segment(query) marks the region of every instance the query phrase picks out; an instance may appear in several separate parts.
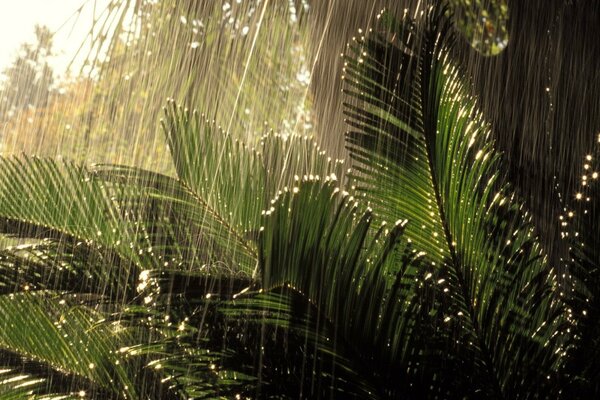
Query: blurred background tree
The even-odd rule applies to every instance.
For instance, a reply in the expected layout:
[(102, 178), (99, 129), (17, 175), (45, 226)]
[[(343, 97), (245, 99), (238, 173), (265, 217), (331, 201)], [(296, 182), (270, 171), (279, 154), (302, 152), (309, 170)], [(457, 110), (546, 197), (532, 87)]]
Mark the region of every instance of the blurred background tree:
[(505, 0), (451, 0), (450, 2), (454, 9), (456, 23), (467, 41), (481, 54), (487, 56), (497, 55), (505, 49), (508, 44), (508, 6)]
[(17, 56), (11, 65), (2, 72), (4, 80), (0, 94), (1, 103), (0, 118), (4, 119), (18, 111), (28, 108), (43, 107), (47, 103), (53, 88), (54, 74), (48, 62), (52, 54), (52, 33), (48, 27), (41, 25), (35, 25), (35, 43), (26, 43), (22, 44)]

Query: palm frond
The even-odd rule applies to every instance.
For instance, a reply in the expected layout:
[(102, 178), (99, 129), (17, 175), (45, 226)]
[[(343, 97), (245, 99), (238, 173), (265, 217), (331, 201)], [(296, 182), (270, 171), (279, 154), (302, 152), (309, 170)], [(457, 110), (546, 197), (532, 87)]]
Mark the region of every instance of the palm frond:
[[(306, 388), (306, 396), (325, 397), (333, 394), (349, 397), (383, 397), (400, 395), (410, 392), (400, 384), (404, 377), (390, 379), (394, 371), (412, 350), (412, 342), (419, 337), (410, 333), (417, 327), (425, 327), (420, 318), (428, 314), (427, 301), (413, 302), (405, 296), (404, 286), (411, 287), (417, 280), (423, 289), (423, 277), (408, 273), (417, 269), (419, 255), (407, 249), (404, 254), (397, 253), (396, 246), (404, 230), (404, 224), (399, 222), (388, 231), (384, 224), (372, 238), (369, 233), (373, 217), (370, 211), (362, 212), (352, 197), (335, 187), (336, 183), (329, 177), (306, 177), (290, 189), (285, 189), (265, 212), (265, 224), (260, 235), (260, 274), (263, 293), (246, 293), (220, 309), (233, 319), (242, 315), (272, 329), (288, 332), (285, 338), (289, 358), (293, 358), (294, 349), (301, 348), (304, 368), (287, 375), (277, 375), (278, 367), (272, 365), (261, 377), (266, 391), (282, 382)], [(423, 276), (430, 270), (424, 267)], [(268, 359), (266, 350), (263, 362)]]
[(260, 225), (261, 212), (278, 191), (292, 184), (295, 176), (341, 174), (341, 161), (329, 159), (312, 138), (272, 133), (262, 136), (256, 148), (251, 148), (198, 113), (185, 110), (171, 101), (165, 109), (165, 117), (163, 127), (178, 177), (182, 185), (213, 209), (234, 229), (241, 230), (240, 236), (255, 233)]
[[(561, 362), (560, 336), (562, 315), (553, 291), (553, 274), (546, 262), (531, 226), (530, 217), (511, 193), (502, 176), (498, 156), (493, 147), (490, 130), (470, 93), (464, 74), (453, 62), (451, 55), (454, 37), (446, 7), (430, 7), (417, 21), (406, 17), (400, 22), (385, 13), (379, 15), (382, 29), (348, 46), (345, 70), (346, 113), (351, 130), (347, 135), (347, 146), (354, 162), (352, 177), (357, 190), (384, 220), (407, 219), (406, 236), (417, 250), (425, 252), (425, 258), (446, 285), (435, 309), (441, 321), (436, 334), (441, 341), (439, 350), (424, 349), (424, 354), (433, 353), (432, 360), (423, 359), (421, 363), (434, 368), (432, 387), (455, 388), (442, 395), (451, 397), (463, 392), (499, 398), (527, 397), (531, 383), (536, 382), (538, 393), (554, 390), (552, 380)], [(452, 377), (453, 382), (439, 383), (440, 377)]]
[[(121, 257), (144, 269), (163, 267), (165, 263), (175, 265), (204, 246), (204, 256), (211, 254), (223, 261), (231, 254), (238, 259), (229, 269), (251, 272), (255, 265), (255, 251), (244, 238), (236, 237), (220, 217), (178, 181), (166, 176), (134, 168), (120, 167), (96, 167), (92, 170), (67, 162), (23, 157), (19, 158), (4, 158), (0, 162), (2, 176), (0, 214), (5, 220), (2, 232), (21, 237), (50, 238), (101, 246), (112, 249)], [(200, 256), (190, 257), (192, 262)]]
[(101, 180), (137, 188), (136, 194), (129, 193), (121, 197), (112, 197), (121, 210), (127, 210), (127, 217), (143, 225), (156, 257), (161, 263), (161, 270), (177, 269), (182, 270), (198, 269), (210, 265), (223, 265), (222, 273), (250, 275), (255, 267), (257, 254), (255, 246), (238, 226), (234, 226), (228, 214), (223, 215), (195, 193), (181, 180), (169, 176), (138, 168), (116, 165), (94, 165), (93, 170), (94, 176)]
[(293, 135), (280, 135), (272, 132), (263, 136), (255, 148), (251, 148), (239, 141), (196, 112), (190, 113), (171, 101), (166, 109), (163, 126), (179, 180), (160, 186), (168, 188), (172, 187), (192, 198), (193, 202), (202, 204), (238, 239), (247, 241), (247, 248), (253, 247), (260, 224), (261, 211), (268, 206), (270, 200), (282, 189), (293, 184), (294, 179), (300, 176), (329, 175), (340, 176), (342, 172), (340, 160), (332, 160), (320, 149), (312, 138)]
[(110, 393), (127, 395), (129, 397), (136, 397), (137, 388), (132, 384), (132, 378), (123, 364), (119, 363), (115, 350), (119, 348), (119, 343), (128, 343), (118, 324), (113, 326), (97, 325), (104, 317), (88, 307), (79, 305), (80, 300), (75, 295), (62, 297), (59, 293), (23, 292), (13, 294), (0, 296), (0, 308), (3, 318), (0, 328), (0, 348), (45, 364), (56, 370), (83, 378), (90, 382), (92, 387), (97, 386)]
[(105, 183), (94, 179), (86, 168), (71, 163), (23, 156), (0, 159), (0, 217), (5, 221), (2, 232), (21, 237), (29, 237), (33, 235), (38, 237), (69, 238), (114, 248), (123, 257), (139, 264), (152, 259), (138, 252), (140, 243), (136, 242), (136, 231), (120, 215), (119, 211), (111, 200), (112, 196), (125, 196), (125, 192), (136, 188), (117, 186), (108, 187)]
[(260, 190), (264, 185), (265, 177), (257, 153), (232, 137), (197, 113), (189, 113), (171, 101), (165, 111), (166, 117), (162, 124), (167, 137), (167, 141), (178, 177), (182, 183), (228, 220), (235, 229), (248, 230), (257, 227), (263, 202)]

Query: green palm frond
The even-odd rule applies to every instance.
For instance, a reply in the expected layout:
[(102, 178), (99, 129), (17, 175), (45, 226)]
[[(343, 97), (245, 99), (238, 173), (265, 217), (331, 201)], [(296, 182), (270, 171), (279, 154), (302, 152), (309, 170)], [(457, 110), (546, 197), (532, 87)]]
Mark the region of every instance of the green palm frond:
[(0, 216), (5, 222), (2, 226), (3, 232), (20, 237), (33, 237), (70, 238), (115, 249), (123, 257), (137, 264), (151, 262), (152, 258), (139, 253), (139, 247), (145, 247), (144, 238), (137, 235), (136, 230), (126, 219), (121, 217), (120, 211), (112, 200), (113, 195), (122, 197), (135, 194), (137, 188), (112, 185), (94, 179), (86, 168), (71, 163), (23, 156), (24, 157), (0, 158)]
[[(204, 250), (213, 249), (215, 254), (224, 258), (224, 254), (233, 253), (238, 259), (231, 269), (251, 272), (255, 265), (255, 251), (250, 244), (225, 224), (223, 219), (179, 181), (166, 176), (134, 168), (100, 166), (89, 169), (66, 162), (23, 157), (19, 158), (5, 158), (0, 160), (3, 185), (0, 189), (0, 215), (5, 221), (2, 227), (4, 233), (22, 237), (65, 239), (75, 242), (82, 241), (84, 245), (99, 245), (113, 250), (121, 257), (142, 268), (161, 268), (165, 263), (176, 264), (206, 243), (211, 244)], [(205, 256), (211, 252), (205, 251)], [(191, 257), (192, 262), (197, 258)]]
[(223, 215), (194, 192), (181, 180), (165, 175), (132, 167), (116, 165), (95, 165), (93, 169), (94, 176), (101, 180), (137, 188), (138, 192), (134, 195), (130, 193), (122, 197), (113, 197), (119, 208), (128, 212), (128, 217), (142, 224), (147, 232), (156, 259), (161, 262), (161, 270), (177, 269), (182, 270), (197, 269), (204, 265), (213, 265), (217, 262), (224, 267), (222, 273), (250, 275), (255, 267), (257, 254), (255, 246), (238, 226), (233, 225), (228, 215)]
[[(1, 159), (0, 215), (4, 218), (3, 232), (20, 237), (50, 238), (60, 245), (61, 249), (47, 246), (36, 250), (41, 253), (26, 260), (26, 270), (18, 272), (22, 254), (8, 254), (0, 263), (10, 286), (13, 275), (22, 272), (23, 283), (32, 288), (46, 287), (50, 289), (79, 290), (107, 295), (114, 301), (130, 301), (136, 297), (135, 282), (144, 270), (162, 270), (209, 269), (222, 275), (251, 275), (256, 263), (255, 251), (247, 242), (231, 234), (222, 220), (172, 178), (141, 170), (116, 167), (92, 170), (65, 162), (23, 157)], [(87, 272), (81, 275), (60, 268), (60, 263), (51, 258), (62, 253), (77, 254), (77, 265)], [(36, 275), (54, 276), (54, 282), (41, 281)]]
[[(195, 271), (202, 274), (202, 265), (210, 264), (204, 273), (214, 282), (218, 275), (243, 277), (243, 269), (232, 267), (226, 250), (244, 247), (234, 243), (219, 219), (212, 214), (206, 215), (206, 204), (195, 198), (174, 179), (149, 172), (121, 167), (86, 169), (67, 163), (25, 158), (2, 159), (4, 168), (3, 215), (7, 220), (5, 232), (21, 237), (51, 238), (36, 245), (5, 249), (0, 253), (2, 322), (0, 333), (0, 347), (47, 365), (48, 371), (57, 370), (83, 379), (82, 387), (100, 388), (115, 397), (138, 398), (137, 390), (150, 390), (153, 380), (160, 387), (160, 379), (151, 378), (134, 383), (134, 376), (122, 375), (137, 370), (136, 365), (152, 362), (152, 358), (136, 361), (131, 367), (117, 357), (117, 349), (123, 345), (132, 345), (148, 334), (149, 327), (133, 325), (137, 330), (120, 324), (119, 319), (128, 308), (140, 304), (160, 292), (166, 293), (174, 287), (187, 287), (194, 279), (188, 266), (178, 265), (178, 255), (191, 262), (197, 261)], [(151, 285), (151, 293), (146, 293), (146, 276), (154, 269), (167, 286)], [(113, 330), (122, 330), (121, 336), (131, 331), (136, 340), (120, 340)], [(251, 261), (242, 282), (247, 286), (255, 261)], [(190, 257), (192, 249), (204, 251), (195, 260)], [(107, 317), (106, 312), (112, 313), (111, 323), (97, 322)], [(23, 329), (31, 332), (32, 336), (18, 334)], [(205, 236), (199, 238), (195, 222)], [(75, 299), (75, 308), (65, 305)], [(68, 323), (54, 323), (67, 317)], [(131, 382), (117, 382), (131, 377)], [(16, 201), (27, 197), (29, 202)], [(99, 313), (91, 308), (105, 310)], [(255, 259), (255, 254), (245, 257)]]
[(248, 148), (202, 116), (195, 113), (190, 113), (171, 102), (165, 110), (166, 117), (162, 124), (167, 137), (167, 141), (178, 177), (184, 185), (228, 220), (231, 226), (236, 229), (249, 230), (257, 226), (264, 199), (260, 191), (264, 186), (265, 177), (256, 152)]
[(14, 371), (4, 368), (0, 368), (0, 399), (15, 399), (22, 398), (33, 395), (34, 392), (43, 388), (44, 379), (34, 377), (24, 374), (19, 374), (18, 371)]
[[(294, 349), (303, 349), (304, 367), (289, 374), (277, 374), (281, 367), (271, 366), (260, 376), (267, 392), (284, 383), (308, 387), (306, 395), (312, 397), (326, 397), (333, 394), (348, 397), (391, 397), (404, 394), (401, 382), (407, 383), (404, 377), (390, 380), (406, 353), (412, 351), (412, 341), (419, 337), (411, 334), (416, 327), (425, 327), (421, 320), (428, 313), (427, 300), (414, 302), (404, 295), (416, 280), (423, 294), (427, 293), (422, 280), (430, 269), (422, 268), (422, 276), (418, 276), (419, 254), (408, 249), (402, 254), (395, 248), (404, 230), (404, 223), (398, 223), (389, 229), (384, 224), (372, 238), (369, 234), (374, 215), (369, 211), (361, 211), (355, 199), (339, 189), (331, 177), (298, 180), (295, 187), (285, 189), (265, 212), (265, 223), (260, 236), (260, 272), (262, 292), (242, 295), (220, 310), (234, 320), (244, 315), (246, 320), (254, 319), (263, 326), (286, 332), (288, 365), (298, 365), (288, 359), (293, 359)], [(262, 362), (276, 362), (267, 357), (267, 351)], [(280, 343), (264, 348), (279, 348)]]
[(446, 287), (441, 291), (435, 310), (441, 322), (436, 329), (441, 348), (422, 349), (424, 354), (433, 353), (431, 360), (424, 357), (421, 363), (438, 371), (430, 376), (432, 380), (448, 377), (452, 382), (432, 383), (432, 387), (455, 388), (441, 396), (469, 393), (499, 398), (527, 397), (530, 385), (535, 382), (538, 393), (553, 389), (552, 377), (557, 373), (563, 351), (560, 345), (562, 313), (553, 293), (553, 272), (547, 265), (530, 223), (530, 218), (511, 193), (502, 176), (498, 156), (494, 150), (489, 128), (469, 91), (464, 74), (452, 60), (453, 31), (445, 7), (433, 7), (415, 21), (407, 17), (399, 22), (386, 13), (378, 15), (384, 29), (348, 45), (344, 81), (348, 101), (345, 110), (351, 130), (347, 135), (347, 146), (354, 162), (352, 177), (356, 190), (384, 220), (407, 219), (406, 237), (434, 268)]
[(138, 389), (132, 384), (132, 379), (124, 365), (117, 362), (115, 344), (121, 342), (128, 343), (117, 323), (113, 326), (96, 325), (104, 317), (88, 307), (80, 305), (76, 295), (62, 297), (60, 293), (22, 292), (13, 294), (0, 296), (0, 310), (3, 316), (0, 326), (0, 348), (45, 364), (58, 371), (86, 379), (92, 384), (114, 394), (122, 393), (135, 398)]
[(329, 159), (312, 138), (272, 133), (262, 136), (254, 149), (248, 146), (198, 113), (186, 111), (171, 101), (165, 109), (164, 129), (171, 154), (180, 183), (205, 202), (234, 229), (240, 230), (240, 236), (249, 235), (256, 231), (260, 225), (261, 212), (278, 191), (292, 184), (295, 176), (341, 174), (341, 161)]
[(254, 253), (256, 239), (260, 223), (261, 211), (268, 207), (270, 200), (282, 189), (293, 184), (294, 179), (299, 176), (330, 175), (338, 176), (342, 174), (341, 161), (331, 159), (320, 149), (312, 138), (293, 135), (281, 135), (272, 132), (263, 136), (255, 148), (249, 147), (197, 113), (191, 113), (179, 107), (172, 100), (166, 110), (163, 126), (178, 177), (177, 183), (173, 180), (161, 186), (184, 192), (194, 202), (203, 204), (236, 239), (247, 242), (245, 248)]

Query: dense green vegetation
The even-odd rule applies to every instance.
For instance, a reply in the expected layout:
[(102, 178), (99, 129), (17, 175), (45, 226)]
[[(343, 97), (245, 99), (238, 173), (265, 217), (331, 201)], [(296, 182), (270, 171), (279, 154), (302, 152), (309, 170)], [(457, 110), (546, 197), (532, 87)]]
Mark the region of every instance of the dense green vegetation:
[[(222, 95), (235, 110), (211, 110), (209, 117), (167, 101), (161, 123), (174, 173), (118, 164), (81, 165), (67, 161), (26, 156), (0, 158), (0, 232), (21, 244), (0, 250), (0, 398), (161, 398), (487, 398), (508, 399), (592, 397), (598, 395), (600, 309), (598, 235), (598, 163), (594, 154), (584, 161), (584, 186), (565, 206), (563, 234), (572, 251), (561, 265), (552, 265), (539, 239), (530, 213), (514, 193), (469, 80), (455, 56), (456, 34), (448, 8), (436, 5), (420, 15), (398, 19), (386, 12), (377, 15), (373, 31), (350, 42), (344, 53), (343, 87), (349, 161), (331, 159), (311, 138), (286, 131), (252, 138), (236, 118), (238, 96)], [(232, 116), (231, 131), (223, 130), (211, 118), (216, 115)], [(287, 102), (274, 114), (280, 115), (296, 109)]]

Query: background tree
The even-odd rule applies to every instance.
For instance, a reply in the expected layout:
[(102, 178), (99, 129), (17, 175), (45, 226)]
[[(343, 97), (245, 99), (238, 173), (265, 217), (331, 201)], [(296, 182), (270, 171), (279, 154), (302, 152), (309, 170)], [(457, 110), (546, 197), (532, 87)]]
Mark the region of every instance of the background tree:
[(2, 119), (17, 112), (29, 108), (42, 107), (46, 105), (50, 96), (54, 81), (54, 74), (49, 64), (49, 59), (52, 55), (52, 33), (47, 26), (35, 25), (35, 44), (25, 43), (21, 45), (18, 55), (11, 65), (3, 71), (4, 81), (0, 94), (2, 102)]

